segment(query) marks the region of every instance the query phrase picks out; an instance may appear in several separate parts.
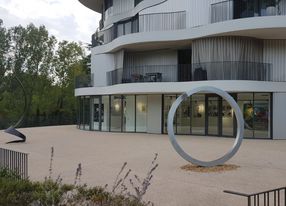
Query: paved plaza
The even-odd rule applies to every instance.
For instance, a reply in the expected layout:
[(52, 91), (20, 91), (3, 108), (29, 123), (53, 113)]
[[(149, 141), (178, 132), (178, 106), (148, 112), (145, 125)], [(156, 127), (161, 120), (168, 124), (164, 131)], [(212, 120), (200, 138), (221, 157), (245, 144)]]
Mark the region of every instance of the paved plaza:
[[(132, 173), (144, 178), (155, 153), (159, 154), (158, 160), (159, 166), (154, 173), (154, 178), (145, 198), (161, 206), (241, 206), (246, 205), (246, 200), (241, 197), (237, 197), (223, 193), (223, 190), (231, 190), (239, 192), (250, 193), (286, 186), (286, 140), (244, 140), (240, 150), (236, 156), (227, 163), (241, 166), (238, 170), (218, 173), (200, 173), (183, 171), (180, 167), (187, 164), (172, 148), (167, 135), (137, 134), (92, 132), (79, 130), (74, 126), (60, 126), (58, 127), (47, 127), (20, 129), (20, 131), (27, 135), (27, 143), (6, 145), (5, 142), (14, 138), (0, 131), (0, 147), (12, 149), (18, 151), (29, 153), (29, 177), (34, 180), (43, 180), (49, 173), (50, 148), (53, 146), (55, 150), (53, 174), (55, 178), (60, 174), (66, 183), (72, 183), (75, 176), (75, 171), (78, 163), (82, 163), (83, 170), (82, 181), (91, 185), (99, 185), (112, 184), (123, 163), (128, 161), (128, 167), (132, 169)], [(178, 136), (179, 143), (192, 155), (203, 160), (210, 160), (214, 157), (218, 157), (225, 153), (232, 145), (235, 139), (229, 138), (207, 137)]]

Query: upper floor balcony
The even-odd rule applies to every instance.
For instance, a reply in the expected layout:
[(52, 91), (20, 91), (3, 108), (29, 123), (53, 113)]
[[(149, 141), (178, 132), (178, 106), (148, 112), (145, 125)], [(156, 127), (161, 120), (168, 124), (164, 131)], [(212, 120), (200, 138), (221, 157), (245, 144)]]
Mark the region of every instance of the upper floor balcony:
[(107, 72), (107, 82), (109, 86), (112, 85), (130, 83), (157, 82), (176, 82), (195, 81), (218, 80), (241, 80), (264, 81), (273, 81), (272, 74), (272, 64), (263, 63), (247, 62), (229, 61), (227, 62), (214, 62), (193, 64), (173, 65), (144, 65), (131, 67), (127, 67)]
[(221, 2), (215, 3), (211, 5), (211, 20), (210, 18), (211, 23), (213, 23), (236, 19), (252, 17), (267, 16), (271, 16), (286, 15), (286, 0), (231, 0), (226, 0)]
[(137, 15), (126, 20), (115, 23), (111, 27), (104, 30), (98, 31), (92, 36), (92, 45), (93, 47), (109, 43), (115, 39), (121, 36), (136, 33), (156, 31), (160, 31), (177, 30), (186, 29), (186, 11), (179, 11), (177, 12), (157, 13), (151, 14)]
[(79, 88), (93, 87), (94, 85), (94, 81), (93, 83), (94, 77), (94, 75), (92, 74), (84, 74), (82, 75), (76, 76), (75, 79), (75, 87), (76, 89)]

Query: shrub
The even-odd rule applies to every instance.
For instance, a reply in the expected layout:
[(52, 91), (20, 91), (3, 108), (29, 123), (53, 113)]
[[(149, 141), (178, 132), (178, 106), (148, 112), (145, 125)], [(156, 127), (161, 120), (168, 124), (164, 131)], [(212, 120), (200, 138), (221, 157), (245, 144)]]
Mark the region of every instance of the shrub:
[(36, 188), (34, 184), (30, 181), (28, 180), (24, 180), (12, 178), (8, 175), (1, 176), (4, 175), (2, 174), (7, 172), (7, 170), (6, 169), (3, 173), (3, 170), (1, 170), (0, 185), (0, 205), (3, 206), (11, 206), (11, 205), (15, 206), (19, 206), (30, 205), (34, 200), (34, 192)]
[[(42, 182), (34, 182), (27, 179), (21, 179), (19, 175), (7, 169), (0, 168), (0, 205), (3, 206), (79, 206), (144, 206), (152, 204), (143, 202), (143, 197), (151, 183), (150, 183), (154, 172), (158, 166), (156, 163), (157, 157), (157, 153), (146, 176), (142, 181), (136, 174), (133, 178), (129, 178), (131, 171), (129, 168), (125, 173), (127, 163), (124, 163), (115, 180), (110, 192), (107, 191), (107, 185), (104, 187), (89, 187), (86, 185), (81, 185), (80, 181), (82, 173), (82, 167), (80, 163), (76, 171), (74, 184), (63, 184), (60, 176), (55, 180), (52, 179), (53, 170), (52, 166), (53, 166), (54, 149), (51, 147), (51, 154), (49, 172), (49, 176)], [(127, 189), (126, 180), (129, 180), (130, 187), (134, 190), (134, 194)]]

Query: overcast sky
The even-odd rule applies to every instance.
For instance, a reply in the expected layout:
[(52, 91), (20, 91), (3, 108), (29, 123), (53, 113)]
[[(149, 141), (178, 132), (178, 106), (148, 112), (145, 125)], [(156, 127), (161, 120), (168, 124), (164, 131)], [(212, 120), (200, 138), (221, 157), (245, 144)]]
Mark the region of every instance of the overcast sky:
[(30, 23), (33, 23), (37, 26), (41, 25), (45, 25), (51, 34), (55, 35), (59, 40), (80, 41), (86, 43), (90, 43), (91, 35), (95, 32), (101, 15), (89, 9), (84, 6), (77, 0), (0, 0), (0, 19), (3, 19), (5, 27), (10, 27), (15, 26), (20, 24), (24, 26)]

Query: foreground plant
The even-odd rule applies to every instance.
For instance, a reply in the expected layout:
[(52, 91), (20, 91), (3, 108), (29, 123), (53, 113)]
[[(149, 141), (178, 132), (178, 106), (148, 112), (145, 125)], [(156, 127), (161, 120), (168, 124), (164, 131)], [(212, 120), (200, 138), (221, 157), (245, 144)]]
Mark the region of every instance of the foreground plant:
[[(153, 205), (153, 203), (149, 201), (146, 204), (143, 200), (143, 196), (144, 197), (148, 189), (151, 184), (151, 179), (152, 181), (154, 171), (156, 170), (159, 165), (155, 162), (157, 162), (158, 154), (156, 153), (154, 158), (148, 171), (146, 177), (142, 180), (138, 175), (134, 174), (133, 177), (129, 178), (130, 172), (131, 174), (131, 169), (127, 170), (127, 172), (122, 176), (124, 170), (126, 169), (127, 163), (124, 163), (120, 171), (117, 176), (112, 190), (112, 194), (116, 194), (117, 190), (120, 193), (118, 194), (126, 196), (131, 199), (135, 201), (135, 202), (142, 203), (145, 205)], [(133, 192), (129, 191), (128, 188), (129, 188), (126, 184), (126, 183), (127, 178), (129, 181), (129, 183)], [(121, 175), (122, 177), (120, 178)]]
[(146, 177), (142, 180), (136, 175), (131, 175), (131, 169), (127, 169), (127, 163), (124, 163), (115, 179), (113, 186), (109, 190), (107, 185), (104, 187), (89, 187), (85, 184), (81, 184), (82, 169), (82, 165), (80, 162), (76, 170), (74, 182), (73, 184), (64, 184), (60, 175), (55, 180), (53, 177), (54, 148), (52, 146), (49, 168), (49, 175), (45, 178), (43, 182), (34, 182), (27, 179), (22, 179), (14, 173), (7, 169), (0, 168), (0, 205), (7, 206), (80, 206), (146, 206), (152, 204), (151, 202), (145, 203), (143, 198), (151, 184), (152, 177), (154, 172), (158, 166), (156, 163), (158, 155), (156, 154), (147, 173)]

